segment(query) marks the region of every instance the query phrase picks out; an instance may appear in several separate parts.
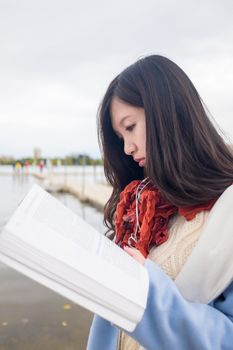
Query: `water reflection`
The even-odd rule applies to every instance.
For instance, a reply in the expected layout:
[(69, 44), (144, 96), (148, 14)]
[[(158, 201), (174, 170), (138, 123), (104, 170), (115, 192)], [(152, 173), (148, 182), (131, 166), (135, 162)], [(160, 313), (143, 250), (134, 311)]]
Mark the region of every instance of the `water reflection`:
[[(55, 293), (18, 273), (2, 264), (0, 264), (0, 344), (0, 350), (84, 350), (86, 347), (86, 341), (92, 317), (92, 314)], [(36, 180), (30, 176), (19, 175), (10, 176), (0, 176), (0, 191), (1, 195), (0, 204), (0, 226), (4, 225), (6, 221), (25, 195), (30, 187)], [(103, 232), (104, 228), (102, 224), (102, 214), (93, 208), (82, 204), (75, 198), (68, 194), (56, 195), (64, 204), (83, 217), (91, 224), (95, 226), (99, 231)]]

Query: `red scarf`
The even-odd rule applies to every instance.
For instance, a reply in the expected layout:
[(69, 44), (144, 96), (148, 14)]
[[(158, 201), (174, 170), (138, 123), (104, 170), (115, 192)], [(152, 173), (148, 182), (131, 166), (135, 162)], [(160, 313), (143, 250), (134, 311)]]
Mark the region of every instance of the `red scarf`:
[[(116, 236), (115, 243), (120, 245), (122, 248), (127, 245), (137, 248), (146, 258), (152, 245), (159, 245), (168, 240), (168, 223), (170, 218), (176, 213), (184, 217), (188, 220), (192, 220), (196, 215), (198, 213), (204, 210), (210, 210), (213, 206), (217, 199), (215, 199), (203, 204), (187, 207), (180, 208), (173, 205), (163, 199), (159, 190), (157, 189), (148, 181), (147, 186), (144, 179), (145, 188), (143, 188), (143, 183), (139, 180), (134, 180), (126, 186), (120, 195), (120, 200), (117, 206), (116, 211), (115, 224)], [(138, 229), (136, 229), (136, 225), (137, 221), (136, 216), (136, 194), (141, 187), (141, 191), (138, 203)]]

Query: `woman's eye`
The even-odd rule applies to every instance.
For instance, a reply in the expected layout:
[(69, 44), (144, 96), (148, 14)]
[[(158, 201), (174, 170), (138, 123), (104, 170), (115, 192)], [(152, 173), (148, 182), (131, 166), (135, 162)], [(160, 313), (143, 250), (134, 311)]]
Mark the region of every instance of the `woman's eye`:
[(126, 127), (127, 132), (128, 131), (132, 131), (134, 129), (135, 125), (136, 124), (132, 124), (132, 125)]

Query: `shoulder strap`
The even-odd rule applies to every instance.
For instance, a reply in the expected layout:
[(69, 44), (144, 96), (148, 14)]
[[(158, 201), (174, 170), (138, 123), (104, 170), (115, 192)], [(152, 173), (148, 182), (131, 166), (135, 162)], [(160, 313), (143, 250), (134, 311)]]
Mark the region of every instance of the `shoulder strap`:
[(216, 202), (211, 211), (203, 227), (203, 231), (199, 240), (192, 253), (175, 280), (175, 283), (183, 296), (188, 300), (195, 302), (208, 303), (215, 299), (233, 280), (233, 184), (223, 192), (223, 193)]

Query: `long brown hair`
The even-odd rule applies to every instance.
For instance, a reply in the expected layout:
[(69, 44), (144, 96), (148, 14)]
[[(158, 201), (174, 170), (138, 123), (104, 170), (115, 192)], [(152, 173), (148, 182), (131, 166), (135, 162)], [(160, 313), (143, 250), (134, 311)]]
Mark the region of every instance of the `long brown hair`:
[(131, 105), (144, 108), (146, 119), (146, 174), (169, 202), (180, 207), (188, 206), (203, 203), (218, 197), (233, 181), (233, 154), (213, 125), (207, 114), (199, 94), (188, 77), (180, 67), (167, 58), (157, 55), (152, 55), (139, 60), (127, 68), (110, 83), (99, 109), (98, 116), (98, 131), (99, 141), (103, 156), (105, 176), (113, 188), (112, 194), (105, 206), (104, 215), (104, 221), (109, 229), (114, 230), (114, 215), (120, 193), (127, 184), (136, 179), (142, 179), (145, 175), (142, 168), (129, 156), (124, 153), (123, 144), (112, 129), (110, 110), (112, 98), (117, 97)]

